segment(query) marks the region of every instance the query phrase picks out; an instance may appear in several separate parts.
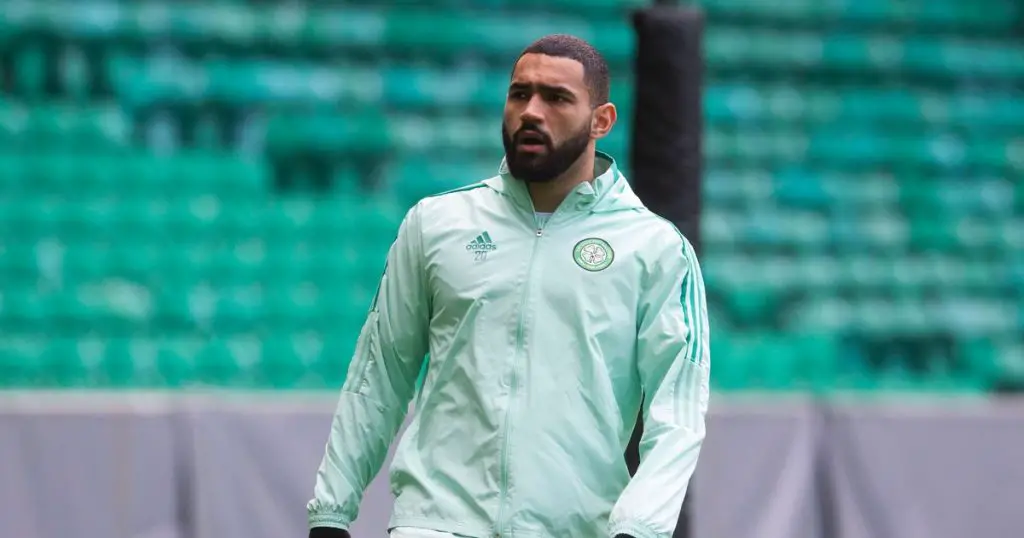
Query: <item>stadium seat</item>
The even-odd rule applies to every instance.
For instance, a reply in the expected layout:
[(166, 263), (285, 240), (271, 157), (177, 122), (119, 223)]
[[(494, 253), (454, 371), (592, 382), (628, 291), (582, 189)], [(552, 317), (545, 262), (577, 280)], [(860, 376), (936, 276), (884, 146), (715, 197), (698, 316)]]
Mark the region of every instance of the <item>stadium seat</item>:
[[(640, 0), (440, 0), (412, 7), (396, 0), (273, 4), (243, 0), (102, 3), (64, 0), (21, 3), (0, 21), (7, 73), (0, 97), (0, 387), (211, 387), (293, 389), (336, 387), (344, 380), (358, 332), (376, 290), (387, 252), (406, 210), (419, 199), (494, 175), (503, 150), (498, 131), (512, 59), (531, 39), (550, 32), (570, 32), (593, 41), (609, 58), (620, 123), (597, 147), (615, 154), (629, 177), (634, 41), (629, 16)], [(700, 0), (711, 21), (705, 36), (703, 266), (712, 315), (713, 381), (717, 389), (822, 392), (838, 388), (874, 391), (984, 391), (1010, 378), (1024, 384), (1024, 232), (1024, 42), (1014, 26), (1024, 9), (1010, 1)], [(927, 352), (919, 369), (899, 351), (869, 357), (871, 341), (934, 333), (953, 339), (952, 352)]]

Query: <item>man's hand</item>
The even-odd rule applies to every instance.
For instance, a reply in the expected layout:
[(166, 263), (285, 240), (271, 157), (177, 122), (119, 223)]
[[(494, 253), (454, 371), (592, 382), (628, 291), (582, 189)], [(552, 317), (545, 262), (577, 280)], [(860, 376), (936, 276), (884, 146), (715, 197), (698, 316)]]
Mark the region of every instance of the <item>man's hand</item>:
[(325, 527), (317, 527), (310, 530), (308, 538), (351, 538), (350, 533), (344, 529)]

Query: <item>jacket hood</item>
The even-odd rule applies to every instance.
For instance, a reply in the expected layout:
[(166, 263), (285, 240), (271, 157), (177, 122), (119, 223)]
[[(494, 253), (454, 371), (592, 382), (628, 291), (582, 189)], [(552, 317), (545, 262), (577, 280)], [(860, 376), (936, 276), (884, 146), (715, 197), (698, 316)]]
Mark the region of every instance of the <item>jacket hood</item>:
[[(639, 209), (645, 206), (634, 193), (624, 175), (619, 171), (615, 159), (607, 153), (596, 151), (595, 160), (595, 176), (593, 180), (582, 183), (570, 194), (570, 198), (575, 197), (575, 209), (588, 210), (592, 213)], [(515, 202), (529, 210), (533, 208), (526, 184), (512, 176), (508, 169), (507, 160), (503, 157), (498, 170), (498, 176), (484, 181), (487, 186), (505, 195), (512, 197)]]

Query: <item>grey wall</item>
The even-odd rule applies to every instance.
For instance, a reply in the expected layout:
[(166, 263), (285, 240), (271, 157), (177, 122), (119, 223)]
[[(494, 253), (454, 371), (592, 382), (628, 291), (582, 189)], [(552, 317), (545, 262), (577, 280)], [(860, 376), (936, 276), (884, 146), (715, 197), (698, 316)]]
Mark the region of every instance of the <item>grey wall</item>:
[[(335, 402), (335, 395), (91, 395), (0, 392), (0, 538), (302, 538), (306, 533), (304, 505), (310, 493)], [(708, 438), (695, 481), (695, 538), (1016, 538), (1024, 535), (1024, 401), (952, 401), (948, 400), (818, 406), (799, 400), (732, 400), (716, 396), (709, 419)], [(368, 491), (354, 534), (358, 538), (384, 537), (391, 499), (383, 472)]]

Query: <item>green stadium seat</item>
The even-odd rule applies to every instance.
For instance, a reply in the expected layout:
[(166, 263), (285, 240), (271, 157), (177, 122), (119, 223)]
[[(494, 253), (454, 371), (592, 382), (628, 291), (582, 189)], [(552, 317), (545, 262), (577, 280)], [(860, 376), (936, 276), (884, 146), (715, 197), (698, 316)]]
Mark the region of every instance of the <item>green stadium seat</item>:
[(497, 175), (497, 163), (488, 161), (467, 162), (459, 159), (445, 160), (422, 155), (398, 161), (394, 164), (387, 180), (392, 189), (400, 193), (410, 206), (421, 198), (471, 184)]
[(1006, 32), (1012, 30), (1011, 21), (1021, 13), (1012, 3), (1000, 2), (987, 2), (972, 4), (953, 2), (890, 2), (885, 0), (845, 1), (823, 3), (810, 0), (787, 0), (767, 5), (757, 0), (700, 0), (699, 5), (714, 17), (740, 17), (767, 22), (781, 21), (799, 23), (808, 27), (828, 23), (868, 24), (886, 27), (894, 26), (901, 27), (913, 26), (940, 30), (944, 29), (971, 30), (981, 32)]
[(714, 358), (714, 363), (711, 374), (711, 385), (714, 390), (723, 391), (743, 390), (749, 388), (745, 381), (747, 370), (746, 365), (734, 349), (730, 339), (715, 337), (711, 344), (712, 351)]
[(343, 148), (347, 151), (359, 153), (379, 154), (389, 150), (391, 143), (387, 117), (377, 111), (370, 110), (362, 113), (350, 115), (339, 115), (327, 114), (283, 115), (271, 119), (268, 129), (267, 141), (268, 151), (281, 153), (298, 151), (317, 152), (331, 152)]
[(793, 356), (785, 347), (786, 341), (772, 338), (762, 334), (748, 334), (734, 338), (733, 343), (724, 348), (718, 347), (714, 348), (723, 350), (724, 374), (718, 378), (723, 388), (741, 388), (745, 390), (775, 390), (786, 388), (792, 379), (787, 379), (795, 373), (790, 367)]
[(175, 388), (182, 388), (191, 384), (195, 377), (195, 363), (200, 344), (188, 338), (183, 338), (176, 335), (160, 339), (157, 343), (157, 353), (155, 359), (155, 381), (160, 387)]
[(234, 339), (226, 335), (223, 339), (219, 338), (208, 341), (199, 353), (196, 360), (194, 381), (198, 384), (227, 387), (242, 387), (246, 385), (245, 377), (247, 368), (258, 360), (259, 350), (259, 343), (251, 339), (244, 339), (240, 337)]
[[(10, 388), (22, 388), (37, 385), (48, 367), (41, 359), (41, 345), (26, 345), (7, 334), (0, 342), (0, 390)], [(76, 359), (74, 354), (69, 356)]]
[(454, 72), (450, 70), (406, 69), (388, 69), (384, 71), (382, 97), (389, 105), (424, 108), (447, 107), (461, 107), (465, 106), (486, 108), (498, 113), (503, 105), (508, 81), (507, 73), (503, 74), (497, 71), (465, 70)]
[(998, 381), (1003, 388), (1020, 390), (1024, 385), (1024, 344), (1017, 342), (1012, 343), (1008, 341), (998, 345), (996, 353), (997, 357), (996, 369), (998, 372)]
[(37, 43), (33, 43), (28, 46), (21, 48), (13, 58), (13, 84), (16, 91), (20, 94), (31, 98), (39, 96), (43, 93), (46, 77), (46, 58), (43, 48)]
[(280, 389), (298, 388), (306, 373), (306, 363), (304, 358), (300, 356), (292, 341), (284, 336), (270, 339), (263, 344), (262, 359), (255, 367), (255, 377), (258, 384), (266, 387)]
[[(590, 38), (610, 60), (620, 124), (598, 147), (616, 154), (628, 175), (634, 43), (628, 16), (640, 0), (444, 1), (414, 8), (393, 0), (267, 5), (250, 1), (121, 3), (99, 16), (92, 3), (65, 1), (21, 3), (0, 25), (10, 71), (0, 114), (0, 387), (221, 387), (297, 389), (340, 386), (401, 218), (416, 200), (494, 175), (502, 152), (498, 131), (511, 59), (531, 39), (556, 30)], [(700, 0), (712, 21), (705, 40), (703, 255), (713, 320), (713, 383), (721, 390), (825, 391), (831, 388), (932, 391), (987, 390), (1002, 378), (1024, 380), (1020, 335), (1024, 329), (1024, 197), (1020, 179), (1024, 170), (1024, 45), (1013, 32), (1022, 7), (1007, 1), (954, 2)], [(857, 338), (884, 338), (918, 331), (951, 332), (961, 363), (952, 368), (938, 355), (919, 373), (893, 355), (877, 369), (862, 354)], [(330, 192), (276, 192), (279, 178), (307, 186), (330, 178)]]
[(85, 342), (80, 343), (70, 339), (55, 339), (43, 347), (37, 347), (31, 352), (31, 356), (22, 356), (30, 364), (34, 362), (41, 363), (39, 370), (29, 384), (55, 388), (69, 388), (86, 386), (92, 377), (89, 360), (95, 360), (95, 355), (89, 351), (89, 344)]
[(142, 385), (144, 381), (144, 376), (141, 371), (145, 363), (145, 357), (141, 354), (135, 354), (131, 348), (129, 339), (117, 338), (106, 341), (97, 375), (96, 385), (103, 387), (111, 387), (122, 388)]
[(322, 386), (340, 387), (347, 377), (347, 371), (353, 356), (362, 319), (355, 325), (348, 323), (344, 324), (350, 329), (340, 332), (335, 332), (326, 337), (321, 350), (310, 363), (309, 368), (312, 374), (321, 380)]

